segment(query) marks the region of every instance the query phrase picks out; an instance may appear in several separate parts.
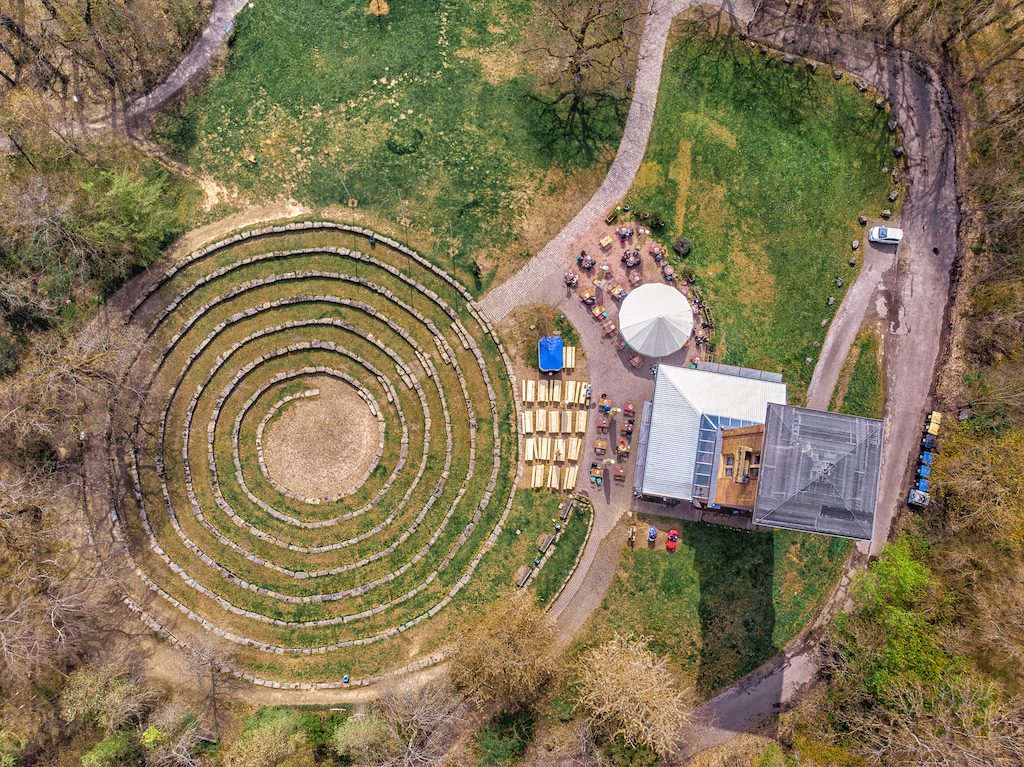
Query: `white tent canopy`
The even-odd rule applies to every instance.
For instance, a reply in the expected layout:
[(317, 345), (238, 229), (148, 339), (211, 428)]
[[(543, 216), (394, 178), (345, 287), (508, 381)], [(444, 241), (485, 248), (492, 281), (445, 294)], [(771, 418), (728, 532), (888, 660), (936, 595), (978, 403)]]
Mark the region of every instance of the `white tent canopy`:
[(639, 353), (651, 357), (661, 357), (679, 350), (688, 340), (693, 330), (693, 314), (691, 306), (684, 295), (674, 287), (659, 283), (645, 284), (630, 292), (623, 302), (619, 314), (620, 332), (628, 346)]

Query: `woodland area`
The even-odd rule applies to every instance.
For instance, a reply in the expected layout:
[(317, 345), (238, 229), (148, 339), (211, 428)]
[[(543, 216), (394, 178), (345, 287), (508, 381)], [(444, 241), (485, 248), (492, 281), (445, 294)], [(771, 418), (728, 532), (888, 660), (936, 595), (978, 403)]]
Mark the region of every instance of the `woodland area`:
[[(98, 118), (117, 123), (126, 102), (158, 82), (196, 36), (212, 3), (203, 0), (0, 0), (0, 221), (0, 693), (0, 767), (40, 764), (188, 766), (210, 763), (211, 736), (229, 715), (214, 650), (185, 658), (179, 690), (163, 689), (141, 676), (137, 655), (143, 630), (111, 596), (118, 569), (98, 560), (68, 509), (80, 504), (83, 450), (79, 435), (86, 399), (108, 395), (125, 357), (139, 341), (127, 332), (75, 335), (124, 280), (155, 261), (188, 226), (197, 193), (187, 182), (121, 138), (84, 137), (81, 125)], [(945, 435), (934, 476), (939, 502), (923, 514), (904, 514), (897, 538), (854, 586), (855, 608), (832, 626), (825, 642), (827, 681), (782, 720), (777, 739), (791, 763), (817, 765), (1019, 765), (1024, 761), (1024, 489), (1017, 458), (1024, 447), (1024, 1), (974, 0), (965, 3), (861, 0), (844, 5), (815, 0), (799, 12), (908, 49), (939, 67), (957, 104), (964, 225), (948, 368), (940, 373), (939, 397), (943, 409), (970, 415)], [(395, 687), (354, 716), (271, 709), (229, 731), (215, 757), (222, 765), (431, 764), (449, 750), (460, 726), (479, 727), (479, 740), (501, 746), (529, 739), (536, 705), (563, 712), (568, 688), (574, 741), (560, 753), (560, 765), (652, 764), (675, 748), (672, 736), (688, 720), (691, 694), (637, 638), (619, 637), (570, 661), (549, 655), (551, 628), (536, 608), (499, 608), (466, 635), (447, 680), (418, 690)], [(547, 53), (566, 62), (547, 108), (572, 132), (607, 90), (580, 79), (590, 52), (571, 41)], [(635, 23), (634, 6), (623, 4), (625, 18)]]

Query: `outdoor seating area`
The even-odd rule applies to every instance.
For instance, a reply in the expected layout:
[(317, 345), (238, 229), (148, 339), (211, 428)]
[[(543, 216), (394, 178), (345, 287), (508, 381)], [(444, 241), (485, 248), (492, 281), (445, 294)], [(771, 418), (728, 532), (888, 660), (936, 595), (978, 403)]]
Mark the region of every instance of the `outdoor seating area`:
[[(616, 352), (634, 352), (621, 360), (634, 370), (644, 369), (648, 357), (656, 358), (684, 348), (687, 363), (699, 356), (706, 361), (713, 361), (714, 344), (711, 337), (714, 326), (707, 305), (688, 270), (670, 262), (670, 249), (656, 240), (650, 229), (635, 222), (613, 224), (621, 213), (618, 209), (584, 242), (600, 256), (591, 256), (587, 246), (577, 252), (574, 269), (572, 265), (563, 275), (564, 286), (573, 290), (593, 321), (599, 323), (601, 338), (613, 342)], [(661, 344), (647, 344), (656, 350), (635, 347), (629, 340), (629, 331), (623, 320), (623, 313), (635, 291), (658, 285), (682, 295), (672, 330)], [(632, 302), (634, 307), (649, 307), (646, 299)], [(618, 261), (605, 258), (621, 247)], [(669, 301), (663, 295), (658, 305), (668, 305)], [(649, 332), (640, 331), (640, 336), (651, 336)]]
[(558, 492), (574, 491), (579, 475), (579, 462), (588, 425), (588, 409), (591, 399), (591, 387), (587, 382), (571, 380), (543, 380), (530, 379), (521, 381), (521, 401), (523, 405), (519, 421), (519, 430), (523, 438), (523, 459), (531, 465), (528, 474), (531, 489), (546, 489)]

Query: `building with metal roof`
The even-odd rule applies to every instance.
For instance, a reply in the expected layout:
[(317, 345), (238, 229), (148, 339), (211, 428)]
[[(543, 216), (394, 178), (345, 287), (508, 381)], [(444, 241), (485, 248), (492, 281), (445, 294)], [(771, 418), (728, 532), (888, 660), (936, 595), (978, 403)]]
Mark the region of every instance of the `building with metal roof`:
[(884, 426), (883, 421), (786, 406), (786, 388), (779, 374), (703, 363), (694, 368), (659, 365), (653, 401), (645, 403), (641, 418), (633, 492), (650, 500), (691, 502), (683, 517), (752, 528), (775, 527), (867, 540), (872, 536), (879, 484)]
[(753, 426), (764, 423), (769, 403), (786, 404), (786, 387), (780, 374), (735, 367), (701, 363), (696, 369), (659, 364), (653, 401), (644, 406), (634, 482), (634, 492), (647, 497), (703, 502), (709, 497), (716, 457), (716, 442), (723, 430)]
[(753, 521), (757, 525), (800, 530), (864, 540), (872, 537), (880, 474), (884, 426), (883, 421), (772, 403), (768, 405)]

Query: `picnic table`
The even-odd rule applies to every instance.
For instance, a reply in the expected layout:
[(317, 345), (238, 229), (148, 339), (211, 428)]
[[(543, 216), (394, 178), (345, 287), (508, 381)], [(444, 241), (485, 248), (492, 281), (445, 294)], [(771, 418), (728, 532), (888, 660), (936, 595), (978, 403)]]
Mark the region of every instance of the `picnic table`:
[(603, 320), (607, 319), (607, 313), (604, 307), (600, 304), (596, 304), (591, 308), (591, 312), (594, 318), (599, 320)]
[(590, 481), (598, 486), (602, 485), (604, 476), (604, 468), (596, 463), (591, 465), (590, 474)]
[(606, 396), (607, 395), (603, 395), (599, 400), (599, 411), (605, 413), (609, 413), (612, 407), (612, 399)]
[(623, 404), (623, 412), (624, 416), (629, 417), (634, 417), (636, 413), (636, 408), (635, 403), (628, 401)]
[(613, 479), (617, 482), (624, 483), (626, 478), (626, 470), (625, 466), (617, 465), (613, 471)]
[(609, 418), (607, 415), (599, 414), (597, 418), (597, 424), (596, 428), (598, 433), (607, 433), (609, 429)]
[(626, 291), (620, 283), (616, 283), (612, 288), (610, 292), (613, 298), (620, 301), (624, 299), (628, 295), (628, 291)]
[(615, 349), (619, 351), (623, 350), (626, 346), (626, 341), (620, 336), (616, 336), (615, 343)]
[(566, 271), (563, 278), (566, 285), (570, 287), (574, 287), (578, 284), (579, 278), (577, 274), (571, 271)]
[(630, 445), (628, 440), (622, 437), (620, 437), (617, 442), (616, 449), (617, 447), (617, 452), (620, 456), (624, 455), (628, 455), (630, 451)]
[(642, 275), (638, 271), (634, 271), (629, 273), (628, 277), (629, 283), (631, 287), (635, 287), (641, 283), (642, 279)]
[(671, 281), (675, 281), (675, 269), (670, 265), (666, 263), (662, 268), (662, 272), (666, 280)]
[(631, 419), (625, 419), (620, 429), (620, 435), (627, 437), (631, 437), (634, 430), (635, 423), (635, 419), (629, 418)]
[(579, 297), (584, 304), (589, 305), (596, 301), (596, 295), (594, 289), (589, 288), (580, 292)]
[(603, 439), (595, 439), (594, 448), (595, 454), (600, 455), (604, 455), (607, 451), (607, 440)]
[(599, 241), (600, 248), (609, 248), (613, 243), (613, 238), (611, 235), (607, 235)]
[(616, 325), (610, 320), (606, 320), (602, 325), (602, 332), (604, 337), (610, 336), (616, 332)]
[(640, 355), (636, 355), (629, 360), (629, 363), (632, 368), (640, 368), (643, 364), (643, 359)]

